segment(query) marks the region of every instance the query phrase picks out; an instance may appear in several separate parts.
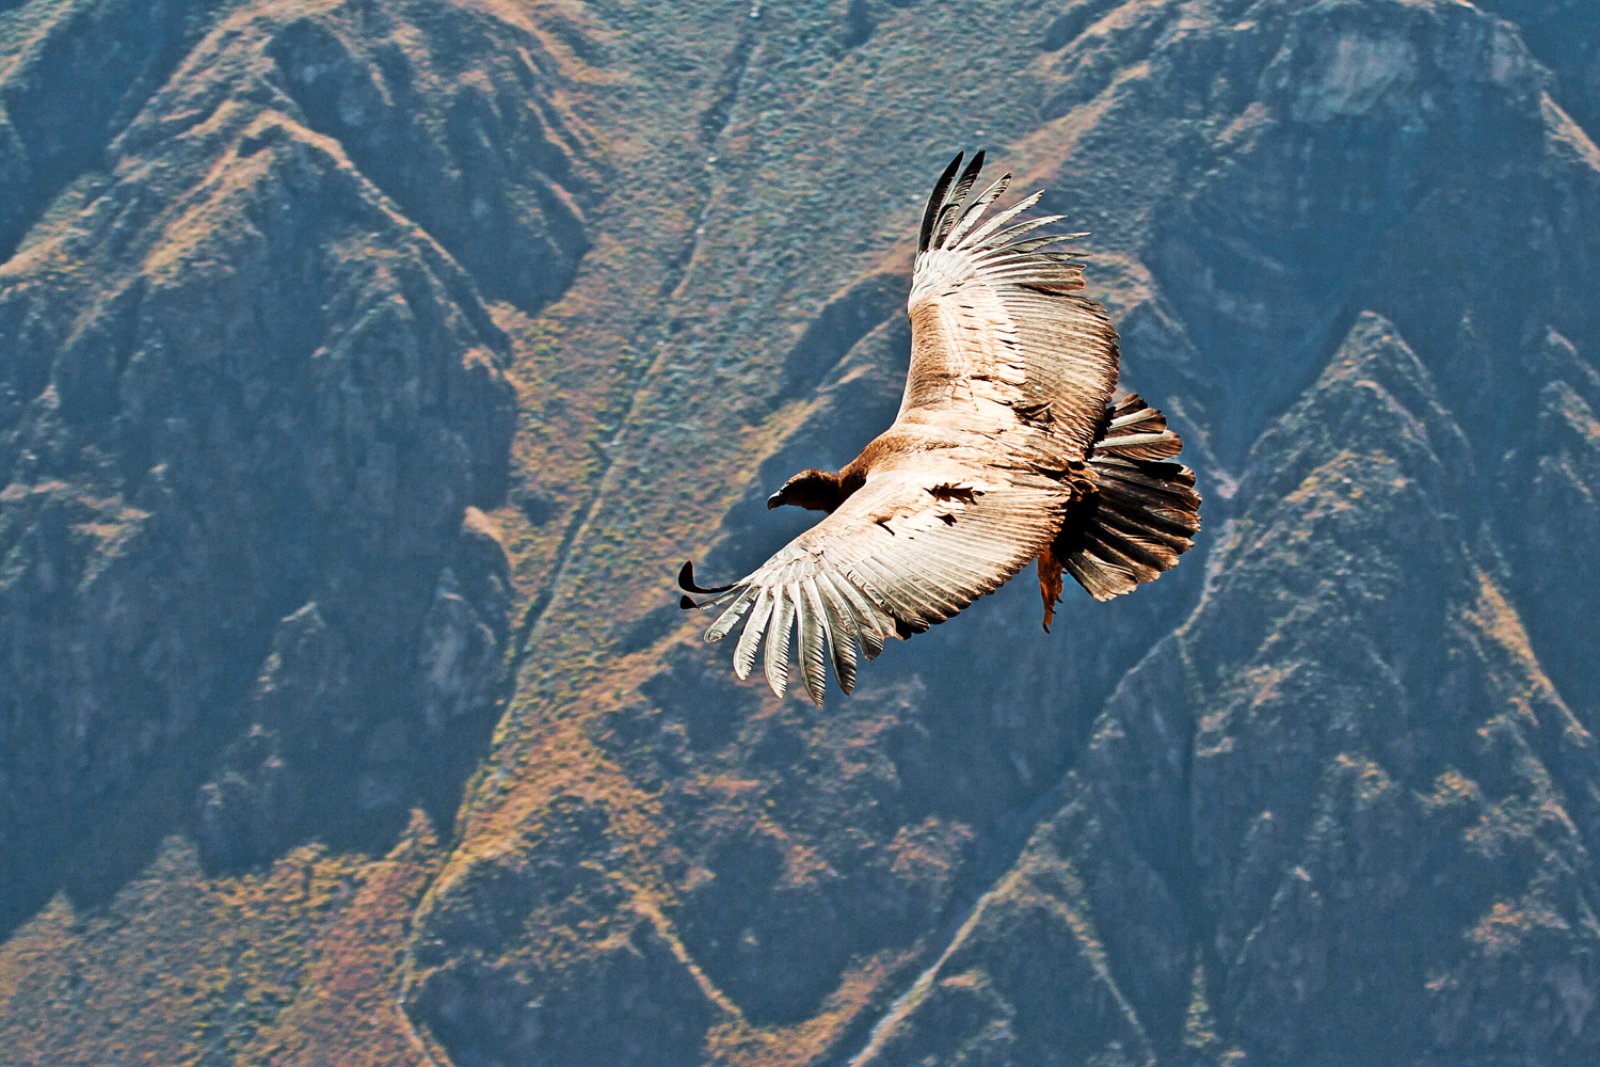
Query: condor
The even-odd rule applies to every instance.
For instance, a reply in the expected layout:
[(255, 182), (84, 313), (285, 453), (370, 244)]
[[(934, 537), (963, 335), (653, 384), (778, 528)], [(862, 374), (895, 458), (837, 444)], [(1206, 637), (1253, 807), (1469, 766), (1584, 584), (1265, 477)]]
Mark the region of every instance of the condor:
[(737, 677), (747, 678), (761, 653), (768, 683), (780, 697), (788, 686), (792, 638), (797, 632), (799, 673), (810, 699), (821, 705), (829, 659), (844, 693), (853, 690), (859, 650), (872, 660), (890, 637), (906, 638), (954, 615), (1036, 560), (1047, 631), (1067, 572), (1100, 602), (1127, 592), (1174, 566), (1200, 527), (1199, 504), (1191, 469), (1172, 461), (1183, 445), (1159, 412), (1133, 393), (1111, 402), (1118, 378), (1117, 334), (1101, 305), (1083, 296), (1083, 264), (1057, 246), (1086, 234), (1038, 235), (1062, 215), (1014, 221), (1039, 201), (1040, 192), (984, 218), (1011, 181), (1009, 173), (971, 197), (984, 158), (981, 151), (964, 167), (958, 154), (937, 181), (922, 221), (909, 301), (913, 348), (902, 403), (895, 422), (839, 472), (805, 470), (791, 477), (767, 502), (824, 511), (828, 515), (752, 573), (730, 585), (708, 589), (695, 584), (692, 563), (683, 566), (679, 585), (707, 601), (683, 597), (684, 607), (723, 606), (705, 639), (718, 642), (745, 620), (733, 657)]

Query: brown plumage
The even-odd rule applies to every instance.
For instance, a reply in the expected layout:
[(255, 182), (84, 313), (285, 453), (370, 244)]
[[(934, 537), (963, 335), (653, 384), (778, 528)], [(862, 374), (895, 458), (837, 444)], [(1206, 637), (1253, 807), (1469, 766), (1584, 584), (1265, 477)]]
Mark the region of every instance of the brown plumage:
[(889, 637), (907, 637), (955, 614), (1036, 559), (1048, 630), (1065, 572), (1099, 601), (1119, 595), (1173, 567), (1199, 527), (1199, 500), (1190, 469), (1170, 461), (1183, 447), (1160, 413), (1131, 393), (1112, 405), (1118, 374), (1117, 333), (1099, 304), (1076, 293), (1084, 287), (1082, 265), (1068, 252), (1045, 249), (1086, 235), (1034, 236), (1061, 216), (1012, 221), (1039, 201), (1039, 192), (987, 219), (982, 217), (1010, 183), (1009, 173), (971, 197), (984, 155), (979, 151), (964, 169), (958, 154), (937, 182), (923, 219), (908, 306), (913, 353), (896, 422), (839, 472), (802, 471), (769, 499), (769, 508), (789, 504), (829, 513), (751, 574), (728, 586), (702, 590), (687, 563), (679, 579), (687, 591), (712, 595), (701, 605), (684, 596), (684, 606), (726, 605), (705, 638), (720, 641), (748, 616), (733, 656), (736, 675), (747, 678), (765, 638), (764, 666), (769, 685), (782, 696), (789, 678), (791, 636), (797, 633), (800, 676), (812, 701), (822, 704), (828, 659), (845, 693), (854, 686), (858, 645), (871, 660)]

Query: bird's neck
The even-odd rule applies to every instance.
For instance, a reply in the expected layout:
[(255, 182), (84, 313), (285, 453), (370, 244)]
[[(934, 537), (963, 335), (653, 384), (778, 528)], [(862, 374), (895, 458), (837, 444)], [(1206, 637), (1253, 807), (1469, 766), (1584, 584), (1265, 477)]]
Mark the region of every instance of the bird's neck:
[(864, 482), (864, 477), (847, 468), (839, 473), (816, 470), (805, 472), (803, 478), (792, 483), (787, 492), (786, 502), (806, 509), (832, 513)]
[(851, 467), (847, 467), (835, 476), (838, 492), (838, 497), (834, 507), (840, 505), (862, 486), (865, 480), (865, 474)]

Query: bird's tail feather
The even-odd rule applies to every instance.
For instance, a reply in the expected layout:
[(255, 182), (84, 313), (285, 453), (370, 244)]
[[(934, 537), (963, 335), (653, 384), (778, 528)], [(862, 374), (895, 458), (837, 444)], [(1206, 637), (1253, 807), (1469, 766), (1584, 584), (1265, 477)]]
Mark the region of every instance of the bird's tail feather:
[(1046, 600), (1047, 629), (1055, 594), (1059, 594), (1061, 570), (1071, 574), (1095, 599), (1103, 601), (1131, 591), (1138, 584), (1155, 580), (1191, 547), (1200, 525), (1200, 498), (1194, 487), (1194, 474), (1187, 466), (1169, 460), (1181, 451), (1182, 442), (1158, 410), (1148, 406), (1137, 394), (1128, 394), (1108, 412), (1107, 427), (1087, 460), (1095, 475), (1095, 490), (1086, 494), (1070, 507), (1061, 532), (1039, 562), (1041, 586)]

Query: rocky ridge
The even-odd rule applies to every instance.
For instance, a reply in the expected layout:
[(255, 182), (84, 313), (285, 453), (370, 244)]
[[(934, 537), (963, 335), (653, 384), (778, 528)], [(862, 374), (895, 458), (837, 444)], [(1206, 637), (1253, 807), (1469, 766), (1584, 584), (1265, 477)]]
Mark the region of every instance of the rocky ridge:
[[(240, 5), (159, 21), (66, 122), (32, 119), (65, 97), (33, 55), (142, 24), (132, 6), (21, 4), (3, 17), (7, 167), (22, 190), (0, 308), (6, 363), (3, 620), (52, 618), (47, 637), (7, 631), (31, 694), (8, 711), (13, 731), (81, 721), (75, 741), (8, 765), (10, 796), (177, 796), (174, 812), (97, 895), (63, 862), (28, 884), (0, 959), (0, 1014), (61, 1020), (26, 1038), (65, 1061), (113, 1048), (91, 1021), (149, 1008), (107, 974), (140, 954), (139, 920), (211, 915), (208, 892), (243, 901), (302, 877), (338, 898), (248, 928), (253, 948), (305, 946), (281, 966), (200, 959), (195, 975), (245, 974), (229, 993), (176, 996), (167, 1059), (192, 1059), (181, 1022), (243, 997), (207, 1036), (225, 1054), (474, 1063), (1553, 1062), (1592, 1051), (1595, 768), (1584, 625), (1595, 579), (1570, 550), (1593, 535), (1600, 151), (1595, 150), (1594, 21), (1582, 6), (1443, 0), (1096, 0), (967, 10), (869, 0), (845, 5), (398, 5)], [(986, 144), (1095, 236), (1091, 283), (1122, 325), (1127, 384), (1158, 398), (1185, 434), (1209, 501), (1202, 554), (1125, 603), (1069, 606), (1047, 640), (1024, 582), (877, 662), (856, 696), (819, 713), (738, 685), (661, 592), (669, 561), (714, 540), (707, 571), (737, 571), (793, 533), (760, 500), (789, 469), (844, 459), (894, 411), (908, 338), (899, 314), (905, 245), (931, 167), (970, 143)], [(154, 632), (145, 706), (112, 714), (130, 656), (82, 672), (55, 650), (124, 648)], [(367, 1052), (351, 1052), (338, 1021), (369, 1002)], [(4, 825), (36, 842), (47, 815), (22, 811)], [(488, 753), (475, 749), (504, 694)], [(459, 752), (429, 771), (418, 752)]]
[[(516, 248), (545, 248), (537, 278), (494, 272), (510, 296), (534, 308), (566, 284), (557, 264), (582, 253), (582, 223), (562, 182), (581, 172), (557, 126), (523, 104), (544, 77), (532, 52), (488, 52), (487, 16), (466, 9), (420, 26), (405, 15), (330, 4), (314, 16), (264, 4), (223, 13), (82, 3), (22, 25), (5, 84), (12, 206), (56, 182), (51, 210), (21, 237), (0, 276), (0, 345), (8, 352), (3, 387), (0, 626), (7, 655), (0, 770), (0, 847), (7, 849), (4, 921), (14, 922), (62, 880), (61, 843), (92, 835), (160, 767), (192, 781), (202, 853), (222, 866), (262, 860), (306, 833), (394, 833), (417, 801), (455, 803), (415, 768), (461, 719), (481, 721), (493, 704), (512, 602), (502, 536), (481, 510), (503, 500), (515, 401), (504, 375), (511, 348), (461, 262), (488, 269)], [(103, 50), (127, 61), (97, 82), (80, 70)], [(365, 168), (367, 156), (409, 159), (403, 179)], [(130, 862), (170, 824), (138, 827)], [(419, 185), (431, 189), (420, 222), (405, 213)], [(59, 84), (76, 62), (81, 90)]]

